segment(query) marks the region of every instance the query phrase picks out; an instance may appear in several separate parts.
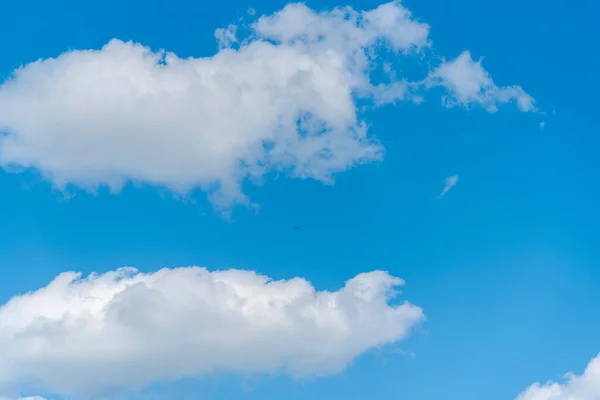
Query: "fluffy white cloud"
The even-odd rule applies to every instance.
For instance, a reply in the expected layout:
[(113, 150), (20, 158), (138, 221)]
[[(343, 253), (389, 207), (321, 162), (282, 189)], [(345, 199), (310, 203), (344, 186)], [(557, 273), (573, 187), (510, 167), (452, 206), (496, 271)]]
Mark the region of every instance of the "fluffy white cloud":
[(50, 391), (60, 393), (97, 393), (109, 389), (134, 389), (154, 382), (201, 376), (212, 372), (255, 373), (281, 373), (297, 376), (325, 375), (338, 372), (366, 350), (395, 342), (405, 337), (424, 317), (420, 308), (409, 303), (390, 304), (403, 281), (381, 271), (359, 274), (335, 292), (317, 291), (306, 280), (299, 278), (283, 281), (273, 281), (254, 272), (239, 270), (211, 271), (197, 267), (186, 267), (145, 274), (126, 268), (81, 279), (80, 275), (69, 272), (61, 274), (46, 287), (12, 299), (0, 309), (0, 387), (14, 387), (24, 381), (35, 382)]
[(518, 86), (499, 87), (494, 83), (489, 74), (482, 66), (482, 60), (474, 61), (469, 51), (463, 51), (456, 59), (444, 62), (433, 71), (432, 71), (427, 80), (427, 86), (441, 86), (447, 89), (449, 94), (444, 100), (446, 105), (450, 107), (460, 105), (467, 107), (473, 104), (480, 105), (490, 112), (496, 112), (499, 104), (515, 101), (520, 111), (535, 111), (534, 99)]
[(600, 354), (590, 362), (582, 375), (577, 375), (570, 373), (566, 375), (566, 380), (564, 383), (554, 382), (548, 382), (544, 384), (538, 383), (533, 384), (526, 390), (518, 396), (516, 400), (600, 400)]
[[(429, 25), (413, 20), (411, 13), (398, 2), (391, 2), (380, 6), (373, 10), (365, 12), (358, 12), (349, 7), (335, 9), (330, 12), (317, 13), (300, 3), (287, 5), (282, 11), (272, 16), (262, 17), (254, 24), (254, 28), (260, 36), (282, 43), (308, 43), (317, 44), (322, 50), (335, 50), (340, 54), (358, 56), (364, 63), (364, 49), (370, 47), (378, 41), (382, 40), (393, 49), (398, 51), (409, 52), (428, 45)], [(350, 69), (367, 67), (362, 63)]]
[(183, 59), (164, 51), (155, 52), (140, 44), (114, 40), (99, 50), (76, 50), (25, 65), (0, 86), (0, 130), (7, 133), (0, 137), (0, 166), (7, 168), (33, 168), (39, 170), (59, 188), (72, 184), (91, 190), (105, 184), (117, 192), (126, 182), (133, 181), (162, 186), (183, 193), (197, 187), (207, 190), (216, 204), (225, 207), (238, 202), (250, 204), (240, 189), (243, 179), (261, 179), (268, 170), (281, 170), (292, 176), (330, 182), (335, 174), (357, 164), (380, 160), (385, 149), (369, 135), (356, 104), (358, 97), (376, 104), (411, 98), (410, 91), (437, 84), (447, 87), (462, 104), (478, 100), (489, 109), (494, 102), (517, 96), (521, 110), (529, 109), (525, 93), (514, 88), (496, 88), (480, 65), (464, 55), (454, 62), (442, 65), (426, 83), (407, 84), (402, 78), (375, 85), (370, 77), (372, 69), (382, 63), (376, 53), (383, 48), (397, 57), (408, 57), (430, 45), (428, 24), (417, 21), (397, 0), (368, 11), (357, 11), (347, 7), (319, 13), (302, 4), (290, 4), (275, 14), (259, 17), (250, 26), (251, 35), (240, 39), (235, 25), (216, 31), (220, 49), (213, 57)]

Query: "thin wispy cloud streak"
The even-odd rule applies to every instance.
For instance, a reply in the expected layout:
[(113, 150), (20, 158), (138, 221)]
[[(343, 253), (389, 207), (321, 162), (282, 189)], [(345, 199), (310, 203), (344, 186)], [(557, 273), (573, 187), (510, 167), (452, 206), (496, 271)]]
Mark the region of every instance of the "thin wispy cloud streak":
[(442, 191), (436, 198), (436, 199), (440, 199), (444, 196), (457, 184), (459, 179), (459, 175), (458, 174), (449, 177), (445, 179), (445, 183), (444, 187)]

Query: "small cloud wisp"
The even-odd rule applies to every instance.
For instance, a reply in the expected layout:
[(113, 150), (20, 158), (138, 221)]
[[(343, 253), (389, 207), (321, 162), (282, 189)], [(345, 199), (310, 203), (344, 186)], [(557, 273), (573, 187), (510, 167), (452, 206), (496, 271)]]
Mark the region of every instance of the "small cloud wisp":
[(444, 187), (442, 191), (436, 198), (436, 199), (440, 199), (444, 196), (457, 184), (459, 179), (459, 175), (458, 174), (449, 177), (445, 179), (445, 183)]

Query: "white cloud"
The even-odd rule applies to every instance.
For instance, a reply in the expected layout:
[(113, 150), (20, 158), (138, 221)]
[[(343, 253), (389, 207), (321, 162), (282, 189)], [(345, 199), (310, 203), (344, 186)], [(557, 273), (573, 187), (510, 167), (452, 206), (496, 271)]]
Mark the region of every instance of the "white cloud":
[(449, 96), (445, 98), (445, 103), (449, 108), (458, 105), (467, 107), (473, 104), (478, 104), (490, 112), (497, 111), (498, 105), (514, 101), (519, 109), (524, 112), (535, 111), (534, 99), (519, 86), (497, 87), (488, 73), (482, 66), (482, 60), (474, 61), (469, 51), (463, 51), (456, 59), (444, 62), (429, 74), (426, 85), (430, 87), (435, 86), (442, 86), (448, 90)]
[(385, 150), (375, 138), (370, 137), (356, 102), (359, 97), (376, 105), (411, 98), (410, 90), (440, 84), (452, 91), (461, 103), (480, 102), (487, 108), (516, 96), (521, 109), (528, 110), (530, 98), (516, 87), (497, 89), (478, 63), (462, 56), (457, 62), (443, 64), (426, 83), (409, 84), (403, 79), (393, 79), (387, 84), (373, 84), (370, 73), (376, 65), (384, 64), (375, 50), (384, 47), (397, 57), (407, 57), (430, 45), (428, 25), (415, 20), (406, 8), (395, 0), (369, 11), (357, 11), (347, 7), (318, 13), (302, 4), (290, 4), (275, 14), (260, 17), (250, 26), (251, 36), (238, 38), (238, 28), (233, 25), (215, 32), (220, 49), (213, 57), (183, 59), (164, 51), (155, 52), (139, 44), (114, 40), (99, 50), (73, 50), (54, 58), (30, 63), (14, 71), (13, 77), (0, 85), (0, 130), (8, 133), (0, 138), (0, 166), (11, 169), (33, 168), (40, 171), (60, 189), (70, 184), (91, 190), (106, 184), (116, 192), (128, 181), (164, 186), (178, 193), (200, 188), (209, 192), (214, 203), (226, 208), (235, 203), (250, 203), (241, 190), (241, 182), (247, 179), (261, 179), (267, 171), (277, 169), (295, 177), (316, 179), (328, 183), (335, 174), (358, 164), (380, 160)]
[(600, 400), (600, 354), (590, 362), (582, 375), (577, 375), (570, 373), (566, 375), (566, 379), (564, 383), (554, 382), (548, 382), (544, 384), (536, 383), (532, 385), (518, 396), (515, 400)]
[(230, 270), (211, 272), (203, 268), (190, 267), (164, 270), (149, 274), (138, 273), (135, 269), (123, 269), (82, 279), (75, 273), (62, 273), (46, 287), (12, 299), (0, 309), (0, 388), (13, 387), (26, 380), (58, 394), (88, 394), (110, 389), (134, 389), (151, 383), (187, 377), (197, 377), (213, 372), (252, 373), (282, 373), (294, 376), (312, 376), (336, 373), (345, 367), (356, 357), (369, 349), (395, 342), (407, 336), (411, 328), (423, 319), (422, 309), (409, 303), (389, 304), (402, 280), (380, 271), (360, 274), (346, 282), (344, 287), (335, 292), (317, 291), (306, 280), (299, 278), (277, 282), (250, 271)]
[(438, 196), (437, 199), (441, 198), (445, 195), (457, 184), (459, 179), (459, 175), (454, 175), (445, 179), (444, 183), (444, 187), (442, 191)]
[[(48, 400), (43, 397), (39, 396), (31, 396), (29, 397), (22, 397), (17, 400)], [(2, 397), (0, 397), (0, 400), (11, 400), (13, 399)]]
[(263, 16), (254, 24), (254, 28), (260, 36), (282, 43), (292, 44), (307, 43), (316, 44), (317, 49), (330, 51), (334, 50), (340, 55), (354, 57), (358, 56), (361, 61), (360, 68), (365, 68), (364, 50), (383, 40), (393, 49), (398, 51), (409, 52), (428, 45), (429, 25), (413, 20), (411, 13), (398, 2), (390, 2), (382, 5), (370, 11), (358, 12), (349, 7), (335, 9), (330, 12), (317, 13), (301, 3), (288, 4), (282, 11), (271, 16)]

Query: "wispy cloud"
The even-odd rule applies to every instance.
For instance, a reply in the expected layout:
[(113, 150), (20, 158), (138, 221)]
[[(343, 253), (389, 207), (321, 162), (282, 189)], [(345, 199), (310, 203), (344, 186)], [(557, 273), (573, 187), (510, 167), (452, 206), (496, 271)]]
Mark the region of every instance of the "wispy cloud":
[(459, 178), (458, 174), (449, 177), (445, 179), (445, 185), (441, 193), (438, 195), (436, 199), (439, 199), (446, 195), (458, 182)]

